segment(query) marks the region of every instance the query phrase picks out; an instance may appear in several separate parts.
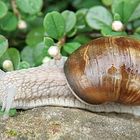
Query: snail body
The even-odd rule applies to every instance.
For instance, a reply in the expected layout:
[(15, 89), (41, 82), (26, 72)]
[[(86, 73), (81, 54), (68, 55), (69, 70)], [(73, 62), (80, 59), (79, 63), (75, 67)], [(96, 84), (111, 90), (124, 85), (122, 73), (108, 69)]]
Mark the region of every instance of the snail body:
[(60, 52), (56, 53), (56, 46), (55, 51), (56, 56), (52, 59), (46, 62), (42, 65), (37, 67), (7, 72), (0, 71), (0, 104), (2, 107), (2, 111), (5, 111), (4, 118), (7, 118), (7, 112), (9, 112), (10, 108), (23, 109), (27, 109), (36, 107), (49, 105), (70, 107), (83, 109), (88, 110), (94, 112), (106, 112), (129, 113), (140, 117), (140, 42), (126, 37), (104, 37), (92, 41), (86, 45), (81, 47), (72, 54), (67, 58), (61, 56)]
[(105, 38), (100, 38), (92, 41), (88, 44), (80, 48), (71, 55), (65, 63), (64, 70), (69, 86), (73, 92), (74, 95), (80, 100), (88, 104), (101, 104), (111, 102), (115, 102), (127, 105), (140, 105), (140, 42), (126, 37), (103, 37)]

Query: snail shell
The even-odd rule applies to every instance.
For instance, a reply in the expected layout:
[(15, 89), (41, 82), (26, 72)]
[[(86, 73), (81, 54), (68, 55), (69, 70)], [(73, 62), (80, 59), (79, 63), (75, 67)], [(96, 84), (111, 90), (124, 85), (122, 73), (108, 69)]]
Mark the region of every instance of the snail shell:
[(124, 37), (104, 37), (92, 41), (86, 45), (81, 47), (70, 56), (66, 62), (64, 67), (64, 71), (69, 85), (74, 94), (81, 100), (89, 104), (98, 104), (110, 102), (116, 102), (129, 105), (140, 105), (140, 42), (130, 38)]

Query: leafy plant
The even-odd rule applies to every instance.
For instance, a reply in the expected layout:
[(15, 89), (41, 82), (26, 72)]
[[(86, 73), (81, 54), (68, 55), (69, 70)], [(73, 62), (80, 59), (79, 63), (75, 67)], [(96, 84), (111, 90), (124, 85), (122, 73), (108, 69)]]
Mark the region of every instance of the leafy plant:
[[(61, 55), (68, 56), (82, 45), (86, 44), (86, 43), (95, 38), (103, 36), (129, 36), (140, 40), (140, 0), (132, 0), (134, 1), (126, 0), (74, 0), (76, 1), (68, 0), (55, 0), (57, 1), (49, 0), (10, 0), (12, 1), (4, 0), (0, 0), (0, 66), (3, 70), (3, 62), (10, 59), (14, 66), (14, 70), (26, 68), (33, 67), (40, 65), (44, 62), (44, 58), (45, 59), (51, 58), (48, 53), (48, 49), (52, 46), (57, 45), (61, 50)], [(120, 25), (120, 29), (113, 26), (117, 26)]]
[[(17, 113), (16, 109), (10, 109), (9, 113), (7, 114), (12, 117), (16, 115)], [(0, 110), (0, 117), (4, 115), (4, 113), (5, 112), (1, 111), (1, 107)]]

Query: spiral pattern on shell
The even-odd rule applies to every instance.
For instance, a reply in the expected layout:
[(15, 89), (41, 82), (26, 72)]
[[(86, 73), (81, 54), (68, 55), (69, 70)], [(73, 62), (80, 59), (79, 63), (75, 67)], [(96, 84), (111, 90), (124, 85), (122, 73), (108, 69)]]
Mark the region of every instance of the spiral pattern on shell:
[(81, 100), (89, 104), (98, 104), (110, 102), (116, 102), (129, 105), (140, 105), (140, 42), (136, 40), (130, 38), (124, 37), (101, 37), (103, 38), (96, 39), (92, 41), (86, 45), (81, 47), (70, 56), (66, 62), (64, 68), (65, 74), (69, 85), (72, 90), (77, 97)]

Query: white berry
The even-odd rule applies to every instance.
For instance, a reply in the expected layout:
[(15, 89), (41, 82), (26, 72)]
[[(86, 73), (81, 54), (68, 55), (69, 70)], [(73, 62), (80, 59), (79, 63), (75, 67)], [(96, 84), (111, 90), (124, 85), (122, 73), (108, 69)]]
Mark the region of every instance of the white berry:
[(122, 22), (120, 21), (113, 21), (112, 24), (112, 30), (117, 31), (122, 31), (124, 27)]
[(26, 29), (27, 27), (27, 23), (23, 20), (19, 20), (18, 24), (18, 28), (21, 29)]
[(48, 50), (49, 55), (53, 57), (57, 56), (60, 52), (60, 49), (56, 46), (51, 46)]
[(3, 67), (6, 71), (10, 71), (14, 70), (13, 64), (11, 60), (5, 60), (2, 65)]

